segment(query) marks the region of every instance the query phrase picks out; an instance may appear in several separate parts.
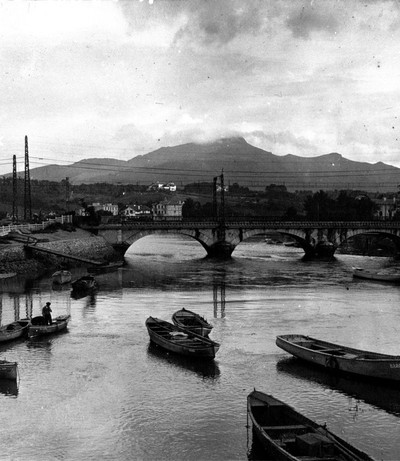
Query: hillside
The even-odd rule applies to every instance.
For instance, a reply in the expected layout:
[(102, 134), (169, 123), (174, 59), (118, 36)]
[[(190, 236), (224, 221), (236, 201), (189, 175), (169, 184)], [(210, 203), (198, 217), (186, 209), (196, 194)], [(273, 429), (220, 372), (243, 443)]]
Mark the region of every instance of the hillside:
[(380, 162), (373, 164), (348, 160), (337, 153), (332, 153), (315, 157), (301, 157), (292, 155), (278, 156), (249, 144), (242, 138), (226, 138), (215, 142), (206, 144), (196, 144), (192, 143), (158, 149), (145, 155), (135, 157), (128, 161), (103, 158), (82, 160), (69, 166), (50, 165), (31, 170), (31, 178), (59, 181), (68, 177), (71, 184), (106, 182), (128, 184), (149, 184), (156, 181), (163, 182), (173, 181), (179, 186), (199, 181), (210, 182), (223, 170), (226, 184), (238, 183), (243, 186), (263, 189), (270, 184), (284, 184), (288, 189), (295, 190), (307, 189), (311, 190), (328, 189), (356, 189), (375, 192), (397, 191), (397, 186), (400, 182), (400, 169)]

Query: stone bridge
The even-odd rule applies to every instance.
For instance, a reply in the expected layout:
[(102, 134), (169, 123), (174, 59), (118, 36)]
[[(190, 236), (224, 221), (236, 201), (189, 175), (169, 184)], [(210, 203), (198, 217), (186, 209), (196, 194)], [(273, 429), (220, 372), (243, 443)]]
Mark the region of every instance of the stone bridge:
[(400, 251), (400, 222), (386, 221), (356, 222), (326, 222), (286, 221), (236, 220), (230, 219), (222, 223), (218, 220), (200, 221), (158, 221), (134, 222), (119, 224), (108, 224), (86, 228), (102, 237), (112, 245), (126, 251), (134, 242), (148, 235), (161, 234), (179, 234), (193, 238), (203, 246), (209, 256), (224, 257), (229, 257), (237, 246), (243, 241), (253, 236), (277, 233), (291, 237), (302, 247), (307, 257), (321, 257), (332, 256), (338, 247), (350, 238), (360, 234), (382, 234), (393, 240), (396, 246)]

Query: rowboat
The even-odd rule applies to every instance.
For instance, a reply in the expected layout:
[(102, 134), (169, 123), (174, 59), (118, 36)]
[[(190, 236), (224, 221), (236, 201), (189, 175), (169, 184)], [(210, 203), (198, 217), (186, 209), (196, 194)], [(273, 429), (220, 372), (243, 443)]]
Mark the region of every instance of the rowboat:
[(186, 356), (202, 358), (214, 358), (219, 349), (220, 345), (210, 339), (194, 333), (177, 326), (166, 321), (151, 317), (146, 320), (146, 325), (151, 341), (169, 351)]
[(325, 368), (334, 372), (342, 372), (354, 374), (368, 378), (380, 379), (396, 381), (400, 381), (400, 356), (396, 356), (362, 350), (357, 349), (328, 342), (302, 335), (281, 335), (276, 337), (276, 345), (294, 356)]
[(70, 315), (62, 315), (57, 317), (52, 320), (52, 324), (48, 325), (43, 324), (43, 317), (39, 316), (32, 318), (32, 322), (28, 330), (28, 337), (30, 338), (38, 336), (46, 335), (55, 333), (65, 329), (67, 326), (70, 319)]
[(180, 309), (172, 315), (172, 320), (174, 324), (178, 326), (186, 329), (202, 336), (208, 336), (211, 331), (213, 326), (209, 323), (200, 315), (184, 308)]
[(87, 271), (92, 274), (98, 274), (111, 272), (116, 270), (124, 265), (124, 261), (119, 261), (117, 262), (111, 262), (109, 263), (96, 266), (92, 266), (87, 268)]
[(66, 270), (60, 270), (55, 272), (52, 275), (52, 279), (54, 284), (61, 284), (59, 285), (65, 284), (71, 282), (72, 278), (72, 273)]
[(381, 270), (375, 271), (367, 269), (359, 268), (353, 268), (353, 277), (358, 278), (395, 283), (400, 283), (400, 273), (386, 270)]
[(19, 320), (6, 325), (0, 327), (0, 342), (4, 342), (16, 339), (21, 337), (27, 334), (30, 322), (27, 318), (23, 320)]
[(315, 461), (351, 461), (374, 460), (365, 453), (359, 450), (331, 432), (325, 426), (322, 426), (298, 412), (292, 407), (270, 395), (255, 390), (247, 396), (247, 412), (252, 422), (254, 434), (263, 447), (268, 453), (270, 459), (296, 461), (300, 460)]
[(85, 275), (76, 280), (72, 282), (72, 289), (76, 291), (87, 291), (95, 289), (98, 287), (97, 281), (95, 279), (92, 275)]
[(11, 362), (4, 360), (0, 360), (0, 379), (16, 380), (18, 375), (17, 368), (17, 362)]

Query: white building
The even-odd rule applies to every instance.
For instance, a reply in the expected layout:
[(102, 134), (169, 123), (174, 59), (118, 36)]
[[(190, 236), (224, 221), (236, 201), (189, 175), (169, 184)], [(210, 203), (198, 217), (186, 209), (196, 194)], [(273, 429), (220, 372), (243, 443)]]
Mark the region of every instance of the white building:
[(154, 220), (182, 220), (182, 209), (184, 202), (176, 199), (172, 199), (170, 200), (166, 199), (161, 202), (153, 206), (153, 216)]

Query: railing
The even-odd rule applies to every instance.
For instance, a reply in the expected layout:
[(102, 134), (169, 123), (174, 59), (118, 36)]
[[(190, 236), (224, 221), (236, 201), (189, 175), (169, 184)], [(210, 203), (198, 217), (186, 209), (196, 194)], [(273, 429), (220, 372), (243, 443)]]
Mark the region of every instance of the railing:
[(72, 223), (72, 215), (66, 215), (64, 216), (56, 217), (56, 218), (45, 221), (39, 224), (13, 224), (5, 226), (0, 226), (0, 236), (4, 236), (13, 231), (37, 231), (42, 230), (56, 223), (66, 224), (67, 223)]

